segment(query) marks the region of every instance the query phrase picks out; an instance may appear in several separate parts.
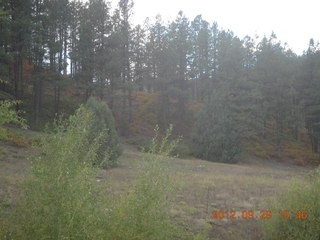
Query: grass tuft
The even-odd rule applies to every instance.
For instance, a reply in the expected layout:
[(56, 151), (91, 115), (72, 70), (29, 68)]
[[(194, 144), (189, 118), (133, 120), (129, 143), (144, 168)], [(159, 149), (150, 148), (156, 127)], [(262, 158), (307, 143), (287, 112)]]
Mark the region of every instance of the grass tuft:
[(320, 185), (320, 169), (318, 168), (305, 182), (297, 181), (293, 181), (287, 192), (270, 200), (268, 207), (272, 211), (275, 216), (268, 220), (263, 220), (263, 229), (267, 239), (278, 240), (293, 240), (297, 239), (302, 240), (313, 240), (320, 239), (320, 232), (319, 228), (320, 220), (320, 191), (319, 193)]

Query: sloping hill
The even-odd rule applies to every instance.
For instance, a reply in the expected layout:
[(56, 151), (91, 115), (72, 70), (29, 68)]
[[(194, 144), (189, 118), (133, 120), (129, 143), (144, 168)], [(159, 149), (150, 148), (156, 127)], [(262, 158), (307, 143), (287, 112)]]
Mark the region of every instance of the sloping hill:
[[(175, 206), (172, 212), (176, 220), (187, 229), (194, 232), (209, 231), (210, 239), (261, 239), (261, 233), (258, 220), (254, 219), (243, 219), (241, 211), (257, 211), (266, 210), (264, 206), (265, 200), (282, 193), (286, 190), (292, 178), (299, 178), (303, 182), (303, 176), (309, 173), (312, 169), (277, 162), (269, 160), (249, 161), (251, 163), (242, 163), (234, 165), (208, 162), (197, 159), (168, 159), (168, 164), (176, 186), (176, 193)], [(6, 203), (10, 207), (14, 207), (14, 200), (18, 195), (18, 186), (19, 182), (27, 171), (29, 163), (26, 156), (33, 150), (29, 147), (17, 147), (9, 143), (1, 142), (0, 169), (0, 201), (10, 198)], [(101, 170), (97, 176), (97, 182), (106, 181), (111, 183), (109, 191), (120, 194), (130, 188), (134, 181), (144, 154), (137, 151), (131, 146), (125, 145), (125, 150), (120, 159), (118, 167), (106, 170)], [(214, 211), (232, 211), (238, 212), (237, 219), (232, 220), (225, 217), (218, 219), (212, 219)]]

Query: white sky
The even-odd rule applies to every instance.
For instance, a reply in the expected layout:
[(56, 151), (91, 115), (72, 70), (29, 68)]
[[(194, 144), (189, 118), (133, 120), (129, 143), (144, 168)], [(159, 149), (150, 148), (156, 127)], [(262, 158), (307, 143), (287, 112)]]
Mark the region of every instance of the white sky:
[(273, 30), (280, 41), (283, 43), (287, 43), (290, 48), (298, 54), (307, 49), (310, 38), (314, 38), (317, 42), (320, 38), (320, 0), (222, 0), (196, 0), (192, 1), (184, 0), (134, 0), (135, 5), (133, 19), (136, 24), (142, 24), (148, 16), (152, 22), (157, 14), (160, 14), (165, 23), (170, 20), (174, 20), (181, 9), (191, 21), (196, 15), (201, 14), (203, 18), (210, 23), (217, 21), (219, 28), (232, 30), (238, 37), (242, 38), (246, 35), (254, 37), (257, 33), (261, 38), (265, 33), (268, 37)]

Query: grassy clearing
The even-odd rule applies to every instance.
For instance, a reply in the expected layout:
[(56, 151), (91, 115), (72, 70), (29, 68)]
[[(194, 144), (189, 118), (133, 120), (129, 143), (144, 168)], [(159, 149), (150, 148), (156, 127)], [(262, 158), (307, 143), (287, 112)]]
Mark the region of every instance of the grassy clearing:
[[(293, 178), (298, 179), (302, 184), (305, 180), (304, 176), (311, 169), (268, 161), (262, 161), (255, 159), (248, 160), (249, 164), (241, 164), (231, 165), (219, 163), (213, 163), (196, 159), (167, 159), (164, 164), (175, 186), (173, 192), (175, 196), (173, 205), (169, 210), (176, 224), (189, 233), (189, 239), (205, 239), (206, 234), (211, 239), (224, 239), (228, 240), (239, 239), (261, 239), (262, 233), (259, 223), (255, 220), (239, 220), (229, 221), (223, 220), (211, 220), (213, 210), (228, 210), (233, 209), (237, 211), (246, 210), (264, 210), (266, 199), (279, 195), (287, 190)], [(124, 232), (123, 239), (130, 233), (135, 232), (138, 228), (133, 224), (130, 231), (118, 230), (123, 228), (122, 222), (126, 225), (136, 220), (122, 215), (120, 210), (132, 216), (134, 212), (128, 204), (133, 202), (139, 208), (139, 203), (132, 200), (126, 202), (127, 196), (133, 197), (132, 192), (139, 181), (141, 172), (143, 173), (144, 165), (147, 155), (134, 150), (131, 146), (124, 146), (124, 154), (120, 157), (118, 167), (111, 169), (99, 171), (96, 175), (97, 184), (103, 187), (103, 193), (107, 196), (113, 196), (110, 200), (121, 204), (113, 218), (120, 217), (112, 221), (116, 223), (110, 230), (114, 234), (118, 232)], [(15, 200), (18, 193), (17, 189), (19, 180), (28, 169), (29, 164), (25, 157), (28, 148), (17, 148), (13, 146), (4, 146), (6, 153), (0, 160), (0, 191), (8, 193), (8, 191)], [(156, 214), (148, 216), (151, 222), (153, 217), (165, 211), (160, 208)], [(14, 200), (10, 200), (9, 209), (15, 206)], [(135, 239), (141, 239), (138, 234)], [(20, 158), (13, 158), (18, 154)], [(173, 232), (177, 232), (174, 228)]]
[[(218, 163), (213, 163), (196, 159), (169, 159), (167, 161), (170, 167), (169, 170), (176, 186), (176, 197), (174, 207), (172, 211), (176, 221), (190, 231), (196, 233), (200, 233), (208, 230), (210, 239), (242, 239), (260, 239), (262, 235), (261, 227), (256, 220), (242, 220), (232, 221), (218, 220), (213, 222), (211, 218), (213, 210), (263, 210), (265, 205), (265, 200), (283, 193), (287, 190), (292, 179), (297, 179), (302, 182), (304, 181), (304, 175), (310, 171), (310, 169), (271, 161), (266, 162), (258, 160), (248, 161), (255, 163), (233, 165)], [(113, 187), (110, 191), (115, 192), (120, 192), (130, 188), (130, 183), (136, 179), (136, 170), (145, 155), (126, 147), (124, 154), (120, 159), (120, 163), (119, 168), (111, 169), (105, 172), (104, 177), (104, 181), (111, 182)]]

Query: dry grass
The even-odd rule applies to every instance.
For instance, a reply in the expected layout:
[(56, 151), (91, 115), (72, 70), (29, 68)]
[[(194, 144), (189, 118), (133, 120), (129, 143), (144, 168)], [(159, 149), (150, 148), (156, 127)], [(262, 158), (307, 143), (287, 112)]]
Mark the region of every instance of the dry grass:
[[(197, 159), (168, 159), (177, 189), (175, 207), (172, 212), (178, 222), (184, 225), (189, 230), (196, 232), (209, 228), (210, 239), (262, 239), (259, 223), (255, 220), (242, 220), (226, 221), (225, 219), (212, 221), (211, 217), (214, 210), (221, 210), (225, 211), (230, 210), (240, 211), (245, 210), (262, 210), (266, 199), (273, 197), (286, 190), (292, 178), (300, 178), (303, 182), (303, 176), (312, 170), (309, 168), (291, 165), (270, 160), (251, 159), (244, 163), (234, 165), (208, 162)], [(135, 178), (136, 169), (139, 168), (139, 163), (143, 158), (143, 154), (131, 149), (126, 148), (124, 155), (120, 158), (120, 167), (105, 171), (106, 180), (110, 182), (114, 191), (123, 191), (129, 189)]]
[[(264, 201), (286, 190), (292, 178), (300, 178), (303, 182), (303, 176), (312, 170), (308, 168), (275, 162), (270, 160), (248, 159), (248, 163), (232, 164), (213, 163), (196, 159), (169, 159), (170, 170), (176, 184), (176, 193), (175, 208), (171, 210), (176, 220), (187, 229), (194, 232), (208, 230), (210, 239), (261, 239), (260, 226), (256, 220), (236, 220), (228, 221), (224, 219), (212, 221), (212, 210), (233, 210), (237, 211), (246, 210), (263, 210)], [(125, 152), (120, 158), (118, 167), (100, 172), (97, 177), (97, 182), (107, 182), (109, 187), (106, 191), (111, 191), (119, 194), (129, 189), (136, 178), (137, 171), (145, 155), (125, 145)], [(0, 201), (4, 199), (4, 195), (16, 194), (17, 185), (27, 168), (28, 164), (26, 157), (29, 150), (25, 148), (19, 148), (2, 144), (2, 153), (0, 159)]]
[[(173, 171), (176, 173), (176, 182), (180, 185), (180, 189), (177, 201), (177, 205), (184, 205), (183, 209), (193, 209), (193, 211), (185, 213), (189, 218), (190, 228), (200, 227), (195, 223), (201, 219), (204, 224), (211, 220), (213, 210), (223, 211), (232, 210), (238, 211), (245, 210), (263, 210), (264, 200), (274, 196), (286, 190), (291, 179), (296, 177), (300, 178), (309, 171), (305, 168), (291, 166), (269, 161), (267, 165), (260, 162), (260, 164), (240, 165), (241, 164), (233, 165), (217, 163), (212, 163), (194, 159), (195, 160), (175, 160)], [(228, 221), (224, 220), (214, 220), (210, 235), (213, 240), (215, 236), (219, 239), (251, 239), (260, 239), (261, 235), (259, 226), (255, 220), (246, 220)]]

